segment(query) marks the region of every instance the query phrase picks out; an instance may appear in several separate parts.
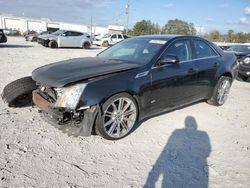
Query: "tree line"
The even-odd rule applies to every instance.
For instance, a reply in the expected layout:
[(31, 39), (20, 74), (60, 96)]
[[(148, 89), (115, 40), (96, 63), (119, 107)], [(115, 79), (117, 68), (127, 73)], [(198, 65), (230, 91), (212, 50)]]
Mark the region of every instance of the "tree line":
[[(154, 23), (149, 20), (142, 20), (138, 22), (134, 25), (133, 29), (128, 30), (128, 35), (135, 36), (143, 35), (160, 34), (165, 34), (186, 35), (197, 35), (198, 32), (195, 28), (193, 23), (189, 23), (185, 21), (179, 19), (175, 19), (173, 20), (169, 20), (162, 28), (158, 23)], [(208, 33), (201, 36), (215, 42), (224, 42), (239, 43), (243, 43), (250, 42), (250, 33), (236, 32), (232, 31), (234, 30), (229, 30), (226, 34), (222, 34), (217, 30)]]

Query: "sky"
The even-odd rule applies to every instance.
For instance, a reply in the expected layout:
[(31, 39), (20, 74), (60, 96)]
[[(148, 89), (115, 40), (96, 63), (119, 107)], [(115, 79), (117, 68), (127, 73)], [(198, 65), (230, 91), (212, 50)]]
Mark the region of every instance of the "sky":
[[(230, 28), (237, 32), (250, 32), (250, 0), (130, 0), (129, 15), (129, 28), (132, 28), (137, 21), (143, 20), (150, 20), (163, 26), (171, 19), (181, 19), (195, 25), (199, 31), (198, 32), (206, 33), (216, 29), (225, 34)], [(125, 8), (126, 0), (0, 0), (0, 14), (10, 14), (16, 16), (20, 16), (36, 18), (48, 18), (52, 20), (85, 24), (90, 24), (91, 16), (94, 24), (102, 26), (111, 24), (117, 24), (125, 26), (126, 21)]]

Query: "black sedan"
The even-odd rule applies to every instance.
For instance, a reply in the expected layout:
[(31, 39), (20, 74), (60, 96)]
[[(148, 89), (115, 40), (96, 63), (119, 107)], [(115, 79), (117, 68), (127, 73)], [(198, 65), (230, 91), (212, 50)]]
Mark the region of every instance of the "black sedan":
[(31, 77), (22, 78), (6, 86), (3, 92), (3, 99), (8, 102), (10, 106), (15, 106), (14, 102), (18, 95), (33, 90), (33, 102), (40, 109), (42, 115), (60, 129), (69, 134), (75, 136), (79, 135), (88, 136), (93, 132), (98, 134), (107, 139), (113, 140), (122, 138), (130, 133), (138, 122), (147, 117), (174, 109), (198, 101), (205, 100), (209, 103), (218, 106), (223, 105), (227, 98), (232, 83), (237, 73), (237, 64), (235, 55), (232, 53), (225, 53), (218, 47), (209, 41), (195, 36), (145, 36), (127, 39), (109, 48), (92, 58), (79, 58), (60, 62), (44, 66), (34, 70)]
[(0, 43), (6, 43), (7, 42), (7, 38), (5, 34), (4, 33), (3, 29), (0, 29)]
[(242, 80), (247, 81), (250, 76), (250, 45), (234, 45), (227, 49), (227, 51), (229, 51), (234, 52), (239, 62), (239, 73), (238, 75)]

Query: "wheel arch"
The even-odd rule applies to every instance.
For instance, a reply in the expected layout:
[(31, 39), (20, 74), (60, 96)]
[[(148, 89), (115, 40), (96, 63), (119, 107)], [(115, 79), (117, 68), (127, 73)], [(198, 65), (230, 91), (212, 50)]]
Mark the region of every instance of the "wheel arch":
[(230, 72), (226, 72), (224, 73), (220, 76), (224, 76), (228, 77), (233, 78), (232, 74)]
[(102, 106), (105, 102), (106, 101), (112, 97), (119, 94), (127, 94), (133, 98), (135, 100), (137, 108), (138, 108), (138, 115), (139, 117), (141, 107), (139, 106), (141, 106), (140, 103), (139, 96), (133, 92), (128, 90), (123, 90), (125, 91), (120, 91), (112, 94), (107, 97), (98, 104), (100, 106), (101, 110), (103, 109), (101, 108)]

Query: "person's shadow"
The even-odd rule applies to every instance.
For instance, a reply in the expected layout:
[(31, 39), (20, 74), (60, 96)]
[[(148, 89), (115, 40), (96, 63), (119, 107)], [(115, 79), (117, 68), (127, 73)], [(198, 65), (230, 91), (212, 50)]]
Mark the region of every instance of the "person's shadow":
[(207, 188), (209, 175), (207, 162), (207, 158), (211, 151), (211, 147), (209, 137), (206, 132), (197, 130), (197, 124), (195, 118), (191, 116), (187, 116), (185, 120), (185, 128), (175, 130), (170, 137), (164, 149), (154, 165), (152, 169), (149, 173), (147, 180), (144, 187), (147, 188), (151, 188), (155, 187), (160, 184), (162, 188), (181, 188), (186, 187), (197, 188)]

